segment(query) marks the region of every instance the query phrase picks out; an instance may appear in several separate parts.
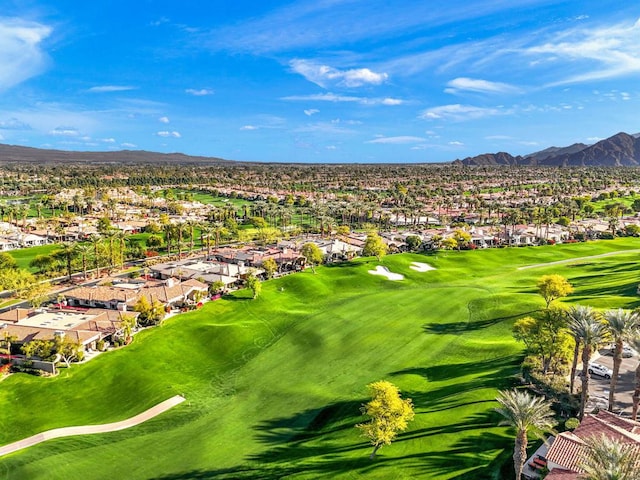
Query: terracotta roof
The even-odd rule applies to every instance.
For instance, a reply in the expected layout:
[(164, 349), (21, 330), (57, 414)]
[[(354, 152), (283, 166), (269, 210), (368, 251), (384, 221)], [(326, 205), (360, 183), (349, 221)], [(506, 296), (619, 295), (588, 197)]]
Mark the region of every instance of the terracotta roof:
[(0, 321), (6, 321), (15, 323), (27, 317), (31, 310), (22, 308), (16, 308), (0, 313)]
[(631, 445), (640, 460), (640, 435), (637, 433), (640, 427), (640, 423), (617, 416), (602, 410), (596, 415), (587, 414), (577, 428), (572, 432), (564, 432), (558, 435), (546, 456), (548, 461), (574, 471), (580, 471), (578, 464), (583, 460), (585, 445), (584, 440), (591, 437), (604, 435), (622, 443)]
[(557, 436), (553, 444), (546, 455), (547, 461), (565, 467), (565, 468), (577, 471), (577, 464), (582, 460), (583, 452), (585, 445), (582, 439), (578, 437), (571, 432), (563, 432)]
[(545, 477), (545, 480), (578, 480), (580, 475), (576, 472), (570, 470), (555, 468)]

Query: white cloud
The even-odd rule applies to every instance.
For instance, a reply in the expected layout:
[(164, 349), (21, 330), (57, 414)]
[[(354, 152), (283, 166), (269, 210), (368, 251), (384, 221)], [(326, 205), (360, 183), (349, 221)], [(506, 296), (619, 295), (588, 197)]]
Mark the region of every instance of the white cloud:
[(465, 77), (460, 77), (452, 80), (447, 83), (448, 88), (444, 92), (455, 94), (466, 91), (478, 93), (498, 94), (505, 93), (517, 93), (521, 91), (516, 87), (505, 83), (488, 81), (479, 79), (473, 79)]
[(0, 141), (1, 141), (5, 140), (2, 134), (0, 134)]
[(492, 135), (488, 136), (483, 137), (487, 140), (511, 140), (514, 138), (513, 137), (505, 135)]
[(132, 143), (124, 142), (126, 143), (121, 143), (120, 146), (124, 148), (133, 148), (137, 147), (137, 145)]
[(48, 37), (53, 30), (49, 27), (40, 23), (30, 22), (15, 18), (0, 18), (0, 91), (7, 89), (41, 73), (45, 69), (48, 59), (41, 46), (42, 41)]
[(23, 122), (14, 117), (4, 121), (0, 121), (0, 129), (11, 130), (30, 130), (31, 126)]
[(558, 33), (548, 42), (530, 47), (524, 50), (525, 54), (532, 56), (540, 56), (550, 62), (571, 62), (571, 71), (582, 70), (582, 73), (577, 73), (549, 84), (551, 86), (585, 82), (601, 79), (612, 78), (640, 73), (640, 56), (638, 52), (638, 45), (640, 41), (640, 18), (633, 25), (621, 24), (606, 27), (590, 28), (579, 28)]
[(205, 96), (214, 94), (214, 90), (206, 88), (198, 89), (196, 89), (190, 88), (185, 90), (185, 93), (195, 96)]
[(240, 130), (247, 131), (255, 130), (259, 129), (259, 127), (254, 125), (245, 125), (241, 127)]
[(117, 141), (113, 138), (104, 138), (100, 140), (105, 143), (109, 143), (112, 144), (116, 142)]
[(329, 145), (325, 147), (327, 150), (337, 150), (337, 147), (334, 145)]
[(163, 116), (158, 119), (161, 123), (167, 124), (170, 123), (170, 119), (166, 116)]
[(316, 109), (305, 109), (304, 111), (305, 115), (310, 116), (314, 115), (315, 114), (320, 112), (320, 110)]
[(331, 93), (321, 93), (323, 94), (299, 95), (281, 97), (281, 100), (290, 101), (324, 101), (337, 103), (346, 102), (358, 103), (364, 105), (382, 105), (393, 106), (403, 104), (403, 100), (391, 98), (372, 98), (353, 96), (348, 96)]
[(486, 108), (467, 105), (455, 104), (429, 108), (425, 110), (420, 114), (420, 118), (427, 119), (437, 119), (458, 121), (479, 119), (490, 116), (503, 115), (510, 113), (510, 111), (497, 108)]
[(97, 93), (119, 92), (123, 91), (127, 91), (136, 89), (137, 87), (132, 86), (118, 85), (105, 85), (103, 86), (98, 86), (92, 87), (87, 90), (88, 92)]
[(309, 81), (327, 89), (331, 85), (337, 85), (347, 87), (357, 87), (365, 85), (378, 85), (384, 82), (388, 79), (388, 74), (384, 73), (376, 73), (367, 68), (340, 70), (332, 67), (301, 59), (295, 59), (290, 62), (290, 66), (294, 72), (301, 74)]
[(400, 136), (386, 137), (382, 136), (372, 140), (370, 140), (364, 143), (379, 144), (398, 144), (415, 143), (424, 142), (425, 138), (414, 136)]
[(463, 143), (459, 141), (451, 141), (447, 143), (452, 146), (464, 146), (464, 143)]
[(80, 134), (79, 130), (73, 127), (60, 126), (53, 129), (49, 131), (49, 134), (57, 136), (78, 137)]
[(181, 134), (179, 132), (175, 131), (160, 131), (155, 134), (158, 136), (166, 138), (170, 137), (175, 138), (181, 138)]

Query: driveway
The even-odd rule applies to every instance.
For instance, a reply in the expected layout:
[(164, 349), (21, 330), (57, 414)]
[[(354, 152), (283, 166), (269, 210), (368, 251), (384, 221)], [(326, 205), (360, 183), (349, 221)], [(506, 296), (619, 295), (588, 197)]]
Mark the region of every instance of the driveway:
[[(632, 396), (635, 385), (635, 371), (638, 365), (639, 358), (637, 354), (629, 358), (623, 358), (621, 363), (618, 381), (616, 389), (614, 412), (618, 413), (622, 412), (628, 415), (631, 415), (632, 403)], [(595, 405), (601, 408), (608, 408), (609, 383), (611, 381), (597, 375), (591, 375), (590, 382), (590, 402)], [(602, 349), (592, 357), (592, 363), (598, 363), (613, 369), (613, 356), (606, 354), (608, 349)]]

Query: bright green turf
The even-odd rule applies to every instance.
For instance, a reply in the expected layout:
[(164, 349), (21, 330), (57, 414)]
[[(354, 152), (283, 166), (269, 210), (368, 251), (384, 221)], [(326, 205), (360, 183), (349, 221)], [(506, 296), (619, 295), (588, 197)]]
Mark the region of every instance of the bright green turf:
[(7, 252), (16, 260), (18, 267), (32, 271), (36, 271), (37, 270), (29, 267), (29, 263), (38, 255), (48, 255), (61, 248), (59, 244), (49, 244), (45, 245), (25, 248), (14, 250)]
[[(636, 252), (548, 267), (516, 270), (520, 266), (640, 247), (638, 238), (614, 241), (549, 247), (441, 253), (434, 256), (404, 255), (385, 257), (384, 264), (407, 278), (397, 283), (366, 273), (378, 262), (359, 260), (353, 264), (319, 268), (316, 276), (309, 271), (265, 283), (262, 296), (253, 302), (241, 291), (231, 298), (207, 304), (203, 310), (169, 319), (163, 327), (142, 332), (128, 348), (100, 356), (51, 380), (15, 374), (0, 384), (0, 445), (43, 430), (70, 425), (111, 422), (132, 416), (179, 392), (189, 401), (139, 427), (115, 433), (54, 440), (0, 459), (0, 479), (64, 479), (123, 478), (131, 479), (394, 478), (462, 479), (500, 478), (500, 464), (509, 465), (512, 438), (492, 411), (497, 389), (509, 386), (521, 358), (521, 347), (510, 337), (513, 318), (544, 306), (534, 287), (538, 276), (553, 272), (567, 276), (576, 285), (576, 293), (566, 301), (579, 301), (603, 308), (637, 306)], [(357, 409), (366, 399), (365, 384), (383, 378), (394, 382), (415, 402), (417, 415), (407, 431), (372, 462), (367, 458), (370, 448), (352, 426), (362, 420)], [(411, 261), (428, 262), (438, 269), (420, 274), (408, 268)]]

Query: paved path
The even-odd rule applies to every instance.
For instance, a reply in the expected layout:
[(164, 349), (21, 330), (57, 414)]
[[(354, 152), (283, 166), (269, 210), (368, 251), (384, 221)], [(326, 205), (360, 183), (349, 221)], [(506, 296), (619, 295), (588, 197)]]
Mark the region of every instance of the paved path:
[(624, 250), (606, 253), (592, 256), (572, 258), (563, 260), (545, 263), (530, 265), (519, 267), (516, 269), (521, 270), (535, 268), (554, 265), (586, 260), (591, 259), (611, 256), (616, 255), (632, 253), (639, 253), (640, 249), (633, 249), (629, 250)]
[(186, 399), (181, 396), (176, 395), (135, 416), (125, 420), (113, 423), (98, 425), (91, 425), (60, 428), (46, 431), (1, 447), (0, 448), (0, 456), (6, 455), (51, 439), (71, 436), (111, 432), (129, 428), (144, 422), (164, 412), (181, 403)]

